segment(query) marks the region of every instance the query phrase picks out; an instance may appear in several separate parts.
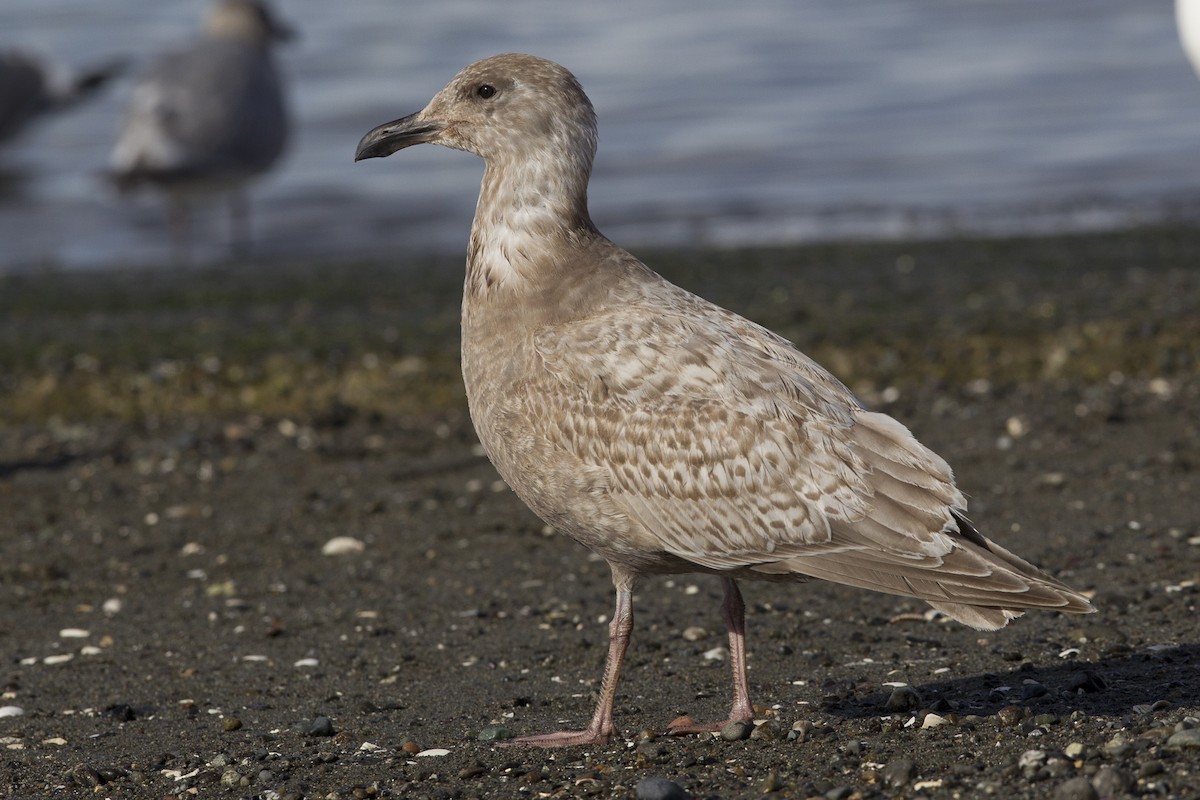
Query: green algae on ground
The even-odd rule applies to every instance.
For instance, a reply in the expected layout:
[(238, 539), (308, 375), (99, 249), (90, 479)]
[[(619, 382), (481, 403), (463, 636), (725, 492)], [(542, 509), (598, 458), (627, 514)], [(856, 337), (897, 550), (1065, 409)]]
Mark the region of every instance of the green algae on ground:
[[(0, 424), (38, 424), (52, 418), (136, 420), (186, 414), (312, 416), (345, 407), (372, 414), (412, 414), (464, 405), (457, 365), (460, 264), (456, 257), (414, 258), (397, 263), (243, 264), (191, 272), (133, 271), (0, 277)], [(868, 399), (885, 388), (932, 382), (958, 387), (978, 380), (1001, 386), (1041, 380), (1099, 381), (1114, 373), (1149, 379), (1200, 370), (1200, 230), (1148, 227), (1128, 232), (1046, 237), (837, 244), (729, 250), (644, 251), (639, 254), (667, 277), (786, 336)]]

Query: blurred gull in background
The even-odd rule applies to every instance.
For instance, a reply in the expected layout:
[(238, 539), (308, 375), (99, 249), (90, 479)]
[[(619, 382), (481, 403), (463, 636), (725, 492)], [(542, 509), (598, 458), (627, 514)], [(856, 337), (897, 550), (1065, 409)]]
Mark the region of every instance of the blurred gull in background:
[(1176, 0), (1176, 20), (1181, 41), (1184, 50), (1195, 70), (1200, 74), (1200, 0)]
[(71, 71), (57, 64), (28, 52), (13, 49), (0, 52), (0, 145), (14, 139), (30, 124), (43, 115), (61, 110), (94, 93), (122, 70), (124, 62), (120, 59), (115, 59), (78, 72)]
[(271, 168), (285, 150), (289, 126), (282, 85), (272, 57), (271, 46), (292, 36), (263, 0), (217, 0), (206, 18), (202, 36), (191, 45), (161, 55), (134, 88), (123, 126), (111, 158), (112, 178), (122, 191), (148, 186), (165, 192), (176, 263), (187, 261), (190, 236), (189, 204), (196, 196), (228, 192), (231, 221), (231, 239), (236, 250), (249, 243), (249, 214), (245, 183)]

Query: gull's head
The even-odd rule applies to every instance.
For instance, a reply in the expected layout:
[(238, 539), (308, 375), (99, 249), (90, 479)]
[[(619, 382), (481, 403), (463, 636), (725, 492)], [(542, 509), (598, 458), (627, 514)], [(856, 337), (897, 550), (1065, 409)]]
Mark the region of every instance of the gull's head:
[(354, 160), (387, 156), (412, 144), (433, 143), (473, 153), (491, 162), (565, 157), (589, 170), (597, 145), (595, 111), (578, 81), (567, 69), (551, 61), (525, 54), (503, 54), (480, 60), (463, 69), (419, 112), (379, 126), (361, 138)]
[(294, 37), (294, 31), (281, 20), (264, 0), (216, 0), (205, 18), (205, 30), (209, 36), (248, 40), (265, 45), (272, 41), (285, 41)]

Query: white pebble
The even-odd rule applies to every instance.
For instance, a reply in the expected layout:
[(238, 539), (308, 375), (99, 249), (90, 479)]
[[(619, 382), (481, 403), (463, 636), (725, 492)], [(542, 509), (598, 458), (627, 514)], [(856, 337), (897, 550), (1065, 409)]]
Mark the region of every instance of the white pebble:
[(90, 636), (90, 631), (79, 628), (64, 628), (59, 631), (60, 638), (86, 638)]
[(0, 718), (21, 716), (25, 713), (23, 708), (13, 705), (9, 705), (7, 706), (0, 707)]
[(703, 653), (703, 658), (710, 661), (719, 660), (724, 661), (729, 652), (726, 647), (715, 647)]
[(86, 656), (92, 656), (102, 654), (102, 649), (93, 645), (88, 645), (80, 648), (80, 654)]
[(298, 660), (294, 663), (294, 667), (300, 668), (313, 667), (319, 666), (319, 660), (315, 658), (305, 658)]
[(924, 728), (932, 728), (948, 724), (949, 720), (943, 716), (933, 713), (929, 713), (925, 717), (921, 727)]
[(450, 753), (449, 749), (439, 748), (432, 748), (417, 753), (415, 757), (431, 757), (444, 756)]
[(118, 598), (111, 598), (104, 601), (102, 605), (102, 610), (105, 614), (110, 616), (119, 613), (123, 607), (123, 602)]
[(68, 662), (74, 658), (74, 654), (68, 654), (48, 656), (42, 659), (43, 663), (47, 665), (55, 665)]
[(345, 536), (339, 536), (329, 540), (325, 544), (322, 548), (322, 555), (331, 556), (351, 554), (363, 552), (365, 548), (365, 544), (360, 540), (353, 537)]

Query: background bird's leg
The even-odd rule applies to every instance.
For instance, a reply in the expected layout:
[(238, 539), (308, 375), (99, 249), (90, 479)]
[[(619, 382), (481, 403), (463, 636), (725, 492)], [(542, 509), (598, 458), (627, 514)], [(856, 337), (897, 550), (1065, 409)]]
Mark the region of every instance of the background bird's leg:
[(190, 210), (186, 200), (176, 196), (169, 196), (167, 203), (167, 213), (169, 233), (171, 244), (171, 258), (173, 266), (179, 268), (188, 267), (190, 260), (190, 247), (191, 231)]
[(609, 648), (598, 700), (594, 715), (587, 729), (580, 731), (562, 731), (544, 734), (519, 737), (502, 744), (508, 745), (526, 745), (542, 747), (553, 747), (592, 744), (606, 744), (614, 734), (613, 710), (616, 688), (621, 666), (628, 644), (633, 625), (632, 602), (632, 588), (618, 580), (617, 586), (615, 612), (609, 629), (610, 640)]
[(236, 255), (244, 255), (248, 253), (250, 248), (250, 213), (248, 197), (243, 189), (238, 188), (229, 192), (228, 199), (228, 204), (230, 216), (230, 241), (232, 253)]
[(728, 719), (714, 723), (697, 723), (685, 716), (672, 722), (667, 732), (673, 735), (718, 731), (731, 722), (752, 720), (753, 714), (746, 673), (745, 626), (744, 620), (745, 606), (739, 589), (734, 579), (722, 578), (724, 597), (721, 608), (722, 617), (728, 632), (733, 691), (733, 699)]

